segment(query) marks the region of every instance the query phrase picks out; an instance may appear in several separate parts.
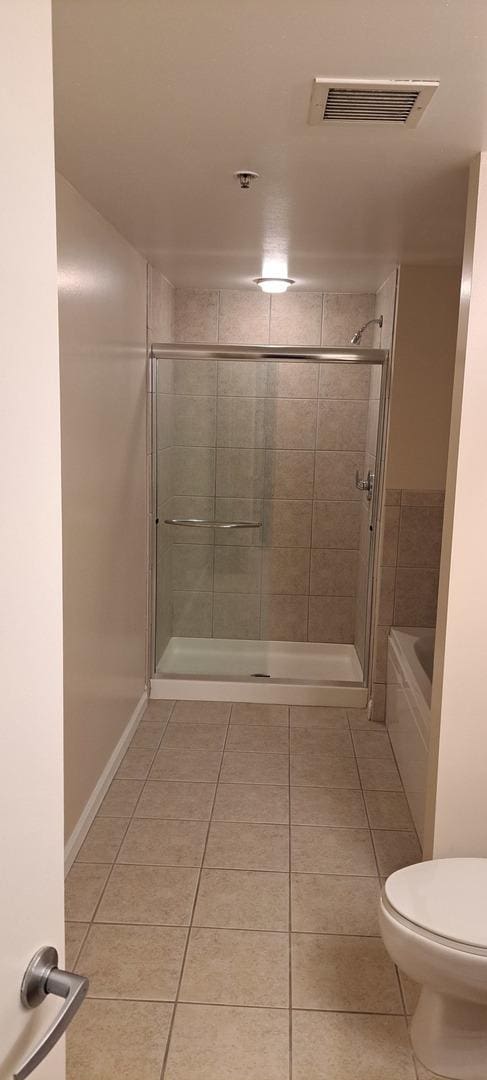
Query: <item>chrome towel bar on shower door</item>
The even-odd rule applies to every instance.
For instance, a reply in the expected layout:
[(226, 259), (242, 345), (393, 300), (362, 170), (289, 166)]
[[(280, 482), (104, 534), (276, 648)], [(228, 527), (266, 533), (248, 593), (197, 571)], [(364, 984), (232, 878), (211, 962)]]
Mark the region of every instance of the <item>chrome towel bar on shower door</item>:
[(203, 519), (191, 518), (187, 519), (179, 518), (164, 519), (164, 524), (186, 527), (216, 528), (221, 529), (252, 528), (258, 528), (262, 527), (262, 522), (240, 521), (218, 521)]

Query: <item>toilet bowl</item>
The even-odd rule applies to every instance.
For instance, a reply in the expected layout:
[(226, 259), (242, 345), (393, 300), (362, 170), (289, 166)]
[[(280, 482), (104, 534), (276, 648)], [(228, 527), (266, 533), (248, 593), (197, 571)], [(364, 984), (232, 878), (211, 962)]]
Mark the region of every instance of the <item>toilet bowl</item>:
[(423, 987), (411, 1024), (411, 1041), (418, 1060), (432, 1072), (452, 1080), (487, 1080), (487, 859), (458, 858), (434, 860), (413, 865), (393, 873), (385, 882), (380, 901), (380, 929), (385, 946), (395, 965)]

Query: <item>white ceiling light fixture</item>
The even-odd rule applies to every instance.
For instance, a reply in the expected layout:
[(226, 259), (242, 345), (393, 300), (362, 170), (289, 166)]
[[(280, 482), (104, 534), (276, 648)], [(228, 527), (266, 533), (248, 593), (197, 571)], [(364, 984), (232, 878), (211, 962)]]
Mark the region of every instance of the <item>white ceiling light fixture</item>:
[(262, 277), (254, 279), (255, 284), (261, 288), (263, 292), (270, 293), (285, 293), (289, 287), (295, 284), (295, 280), (290, 278), (270, 277)]
[(421, 118), (425, 109), (439, 85), (438, 81), (382, 79), (336, 79), (314, 78), (308, 120), (309, 124), (349, 124), (415, 127)]

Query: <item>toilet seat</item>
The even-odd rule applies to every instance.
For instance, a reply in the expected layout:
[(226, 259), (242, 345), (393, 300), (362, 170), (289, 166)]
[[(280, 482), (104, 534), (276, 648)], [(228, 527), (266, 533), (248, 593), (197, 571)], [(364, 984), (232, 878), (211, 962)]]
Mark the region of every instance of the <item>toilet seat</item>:
[(390, 912), (423, 936), (449, 947), (487, 957), (487, 859), (478, 858), (439, 859), (416, 864), (393, 873), (386, 881), (383, 892), (384, 899)]

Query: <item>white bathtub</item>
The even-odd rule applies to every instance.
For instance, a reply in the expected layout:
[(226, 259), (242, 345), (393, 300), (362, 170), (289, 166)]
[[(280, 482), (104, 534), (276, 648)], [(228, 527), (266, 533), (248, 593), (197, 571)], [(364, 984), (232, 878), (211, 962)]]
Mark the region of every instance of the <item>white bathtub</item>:
[(392, 628), (389, 638), (387, 676), (386, 722), (406, 795), (414, 822), (421, 842), (423, 835), (430, 733), (430, 706), (435, 630), (422, 628)]

